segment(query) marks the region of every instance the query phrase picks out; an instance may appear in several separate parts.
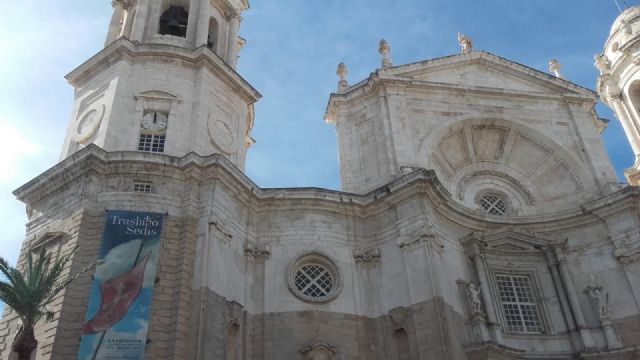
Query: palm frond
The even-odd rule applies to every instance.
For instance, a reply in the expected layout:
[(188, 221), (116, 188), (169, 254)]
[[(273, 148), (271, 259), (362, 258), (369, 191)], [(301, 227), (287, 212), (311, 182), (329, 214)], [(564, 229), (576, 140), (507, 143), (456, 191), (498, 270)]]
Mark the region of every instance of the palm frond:
[(8, 265), (8, 262), (0, 257), (0, 271), (8, 281), (0, 280), (0, 299), (13, 309), (21, 319), (25, 328), (33, 328), (38, 321), (43, 318), (50, 320), (55, 314), (49, 310), (48, 305), (52, 303), (58, 294), (73, 281), (86, 272), (96, 267), (97, 263), (90, 264), (80, 272), (63, 280), (63, 275), (78, 248), (77, 246), (68, 253), (52, 261), (44, 248), (35, 256), (31, 251), (26, 254), (23, 272)]

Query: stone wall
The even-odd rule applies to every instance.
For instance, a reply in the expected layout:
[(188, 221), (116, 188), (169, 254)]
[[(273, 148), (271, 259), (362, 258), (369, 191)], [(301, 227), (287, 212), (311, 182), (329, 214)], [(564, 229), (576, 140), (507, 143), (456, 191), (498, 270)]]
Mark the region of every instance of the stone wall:
[[(304, 357), (300, 350), (316, 345), (335, 350), (339, 359), (366, 358), (392, 360), (440, 358), (464, 359), (469, 346), (488, 343), (561, 359), (587, 348), (604, 349), (611, 345), (602, 327), (603, 322), (585, 290), (595, 281), (610, 294), (608, 315), (625, 347), (639, 344), (634, 320), (640, 313), (634, 282), (637, 272), (625, 249), (636, 245), (638, 193), (627, 189), (586, 205), (582, 211), (569, 211), (547, 216), (493, 218), (460, 206), (445, 190), (432, 173), (419, 169), (369, 194), (357, 195), (318, 189), (260, 189), (221, 156), (176, 158), (141, 153), (109, 153), (89, 146), (16, 192), (33, 210), (22, 255), (46, 234), (64, 234), (63, 253), (77, 244), (81, 245), (69, 269), (72, 273), (94, 260), (100, 246), (106, 208), (167, 213), (161, 243), (155, 292), (150, 315), (147, 356), (156, 359), (192, 358), (272, 359)], [(90, 276), (75, 281), (56, 304), (56, 320), (38, 327), (39, 359), (74, 356), (85, 316)], [(531, 274), (545, 333), (521, 334), (507, 332), (493, 278), (497, 271)], [(335, 264), (336, 298), (318, 302), (304, 300), (291, 285), (292, 263), (309, 254)], [(15, 320), (7, 309), (0, 327), (0, 345), (6, 356)], [(483, 287), (480, 314), (472, 312), (467, 285), (472, 282)], [(131, 192), (131, 181), (142, 178), (153, 185), (149, 194)], [(478, 254), (468, 247), (469, 238), (478, 246)]]

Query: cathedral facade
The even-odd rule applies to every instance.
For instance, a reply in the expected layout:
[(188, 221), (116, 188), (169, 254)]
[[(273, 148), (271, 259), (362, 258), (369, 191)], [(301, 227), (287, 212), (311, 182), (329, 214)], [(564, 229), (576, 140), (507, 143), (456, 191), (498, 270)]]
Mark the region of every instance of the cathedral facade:
[[(600, 137), (607, 125), (593, 110), (600, 97), (617, 112), (636, 154), (640, 154), (640, 7), (627, 9), (614, 24), (603, 54), (595, 60), (600, 73), (597, 93), (562, 79), (558, 62), (551, 61), (551, 75), (474, 48), (470, 37), (460, 34), (461, 54), (398, 66), (391, 63), (389, 43), (380, 42), (381, 68), (353, 86), (346, 81), (347, 67), (340, 64), (338, 90), (330, 95), (324, 120), (337, 129), (342, 191), (311, 188), (261, 189), (243, 173), (254, 117), (253, 105), (262, 95), (235, 71), (238, 54), (245, 42), (239, 35), (240, 14), (250, 6), (245, 0), (116, 0), (105, 48), (66, 77), (75, 89), (75, 104), (59, 163), (14, 192), (27, 206), (29, 218), (19, 266), (27, 253), (44, 249), (53, 257), (75, 252), (66, 273), (72, 274), (99, 259), (128, 265), (108, 279), (100, 264), (94, 277), (82, 276), (66, 288), (51, 306), (56, 317), (37, 326), (38, 347), (33, 359), (339, 359), (419, 360), (434, 359), (639, 359), (640, 351), (640, 195), (637, 164), (626, 172), (631, 185), (620, 185)], [(15, 313), (7, 308), (0, 323), (0, 358), (11, 359), (11, 344), (19, 325)], [(136, 252), (122, 246), (105, 247), (114, 226), (123, 225), (123, 234), (141, 243)], [(135, 314), (144, 323), (131, 334), (117, 326)], [(126, 282), (134, 284), (111, 298), (104, 294)], [(155, 249), (143, 243), (156, 240)]]

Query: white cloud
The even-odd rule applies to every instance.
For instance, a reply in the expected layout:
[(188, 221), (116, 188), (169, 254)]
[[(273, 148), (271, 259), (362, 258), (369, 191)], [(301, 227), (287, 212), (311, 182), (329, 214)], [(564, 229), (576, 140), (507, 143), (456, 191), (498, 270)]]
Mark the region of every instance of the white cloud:
[(42, 151), (42, 147), (30, 140), (28, 136), (19, 129), (13, 124), (0, 116), (0, 133), (4, 139), (0, 143), (0, 183), (13, 182), (22, 178), (24, 173), (30, 162), (29, 160), (39, 155)]

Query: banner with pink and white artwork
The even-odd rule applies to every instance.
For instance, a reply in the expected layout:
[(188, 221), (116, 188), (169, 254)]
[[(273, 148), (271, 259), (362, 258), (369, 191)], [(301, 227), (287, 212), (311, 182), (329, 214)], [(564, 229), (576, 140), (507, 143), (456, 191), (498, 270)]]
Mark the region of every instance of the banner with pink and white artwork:
[(160, 239), (164, 218), (164, 214), (124, 211), (108, 211), (102, 241), (102, 246), (98, 258), (101, 263), (96, 269), (77, 360), (143, 360), (147, 338), (149, 310), (152, 299)]

